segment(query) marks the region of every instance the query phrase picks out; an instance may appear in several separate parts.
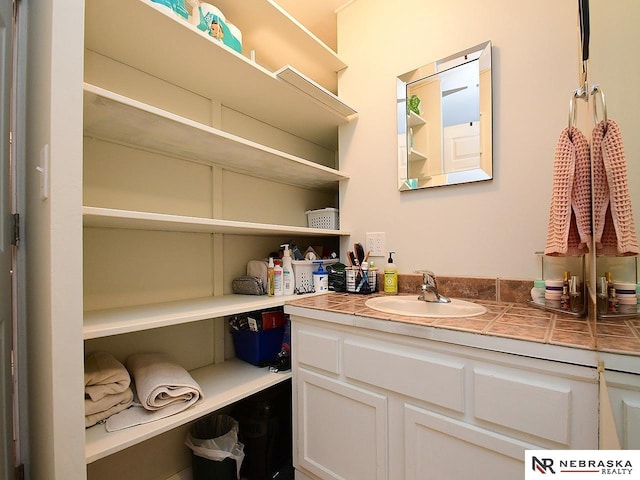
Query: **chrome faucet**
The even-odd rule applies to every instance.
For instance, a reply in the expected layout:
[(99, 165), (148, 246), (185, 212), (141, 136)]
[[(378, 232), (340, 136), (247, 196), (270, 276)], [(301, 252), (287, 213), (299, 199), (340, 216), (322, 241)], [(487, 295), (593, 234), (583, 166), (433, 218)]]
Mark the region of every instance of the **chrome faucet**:
[(421, 293), (418, 299), (426, 302), (441, 303), (448, 303), (452, 301), (449, 298), (439, 294), (435, 275), (433, 272), (424, 270), (425, 271), (418, 271), (414, 272), (423, 274), (423, 283), (421, 286)]

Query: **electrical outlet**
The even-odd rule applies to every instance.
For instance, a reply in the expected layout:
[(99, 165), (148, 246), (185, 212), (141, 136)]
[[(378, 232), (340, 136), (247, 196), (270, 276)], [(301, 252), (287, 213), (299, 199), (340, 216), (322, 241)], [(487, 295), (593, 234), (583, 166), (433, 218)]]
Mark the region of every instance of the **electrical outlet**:
[(384, 257), (386, 253), (385, 244), (385, 232), (367, 232), (366, 235), (366, 250), (370, 252), (370, 256), (379, 257)]

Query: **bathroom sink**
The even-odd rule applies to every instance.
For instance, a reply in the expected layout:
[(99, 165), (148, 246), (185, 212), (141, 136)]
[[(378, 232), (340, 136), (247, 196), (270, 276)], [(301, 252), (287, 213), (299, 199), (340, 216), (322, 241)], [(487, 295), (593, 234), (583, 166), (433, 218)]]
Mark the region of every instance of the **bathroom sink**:
[(364, 303), (368, 307), (386, 313), (401, 315), (423, 317), (470, 317), (484, 314), (487, 310), (484, 306), (463, 300), (457, 299), (451, 299), (451, 303), (434, 303), (418, 300), (418, 296), (381, 296), (369, 299)]

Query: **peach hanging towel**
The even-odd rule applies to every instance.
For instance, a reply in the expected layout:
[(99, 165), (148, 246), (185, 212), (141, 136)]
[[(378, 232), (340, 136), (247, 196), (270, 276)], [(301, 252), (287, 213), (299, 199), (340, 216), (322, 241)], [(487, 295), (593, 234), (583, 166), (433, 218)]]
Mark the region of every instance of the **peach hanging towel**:
[(592, 134), (593, 160), (594, 227), (594, 238), (596, 245), (596, 253), (622, 256), (640, 254), (637, 240), (630, 195), (628, 188), (627, 163), (620, 128), (614, 120), (609, 119), (596, 124)]
[(588, 140), (580, 130), (574, 127), (567, 127), (561, 133), (556, 146), (554, 164), (553, 185), (549, 219), (548, 232), (545, 250), (545, 255), (559, 256), (570, 255), (578, 255), (586, 253), (591, 242), (591, 179), (590, 152)]

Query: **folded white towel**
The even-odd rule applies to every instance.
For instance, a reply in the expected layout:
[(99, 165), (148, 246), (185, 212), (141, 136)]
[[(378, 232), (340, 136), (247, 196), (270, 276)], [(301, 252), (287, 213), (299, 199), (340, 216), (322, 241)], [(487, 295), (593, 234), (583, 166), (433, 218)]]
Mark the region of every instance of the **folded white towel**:
[(107, 395), (99, 400), (94, 401), (89, 398), (85, 398), (85, 427), (89, 427), (127, 408), (132, 404), (134, 395), (131, 388), (127, 388), (124, 392)]
[(88, 396), (92, 401), (97, 401), (108, 395), (120, 393), (124, 392), (130, 385), (131, 379), (128, 371), (114, 356), (106, 352), (96, 352), (87, 356), (85, 360), (84, 369), (85, 396)]
[(202, 400), (203, 394), (200, 386), (183, 367), (172, 361), (168, 355), (164, 354), (151, 353), (132, 355), (127, 361), (127, 366), (133, 377), (137, 399), (130, 408), (110, 417), (105, 425), (108, 431), (118, 430), (160, 419), (183, 411)]

